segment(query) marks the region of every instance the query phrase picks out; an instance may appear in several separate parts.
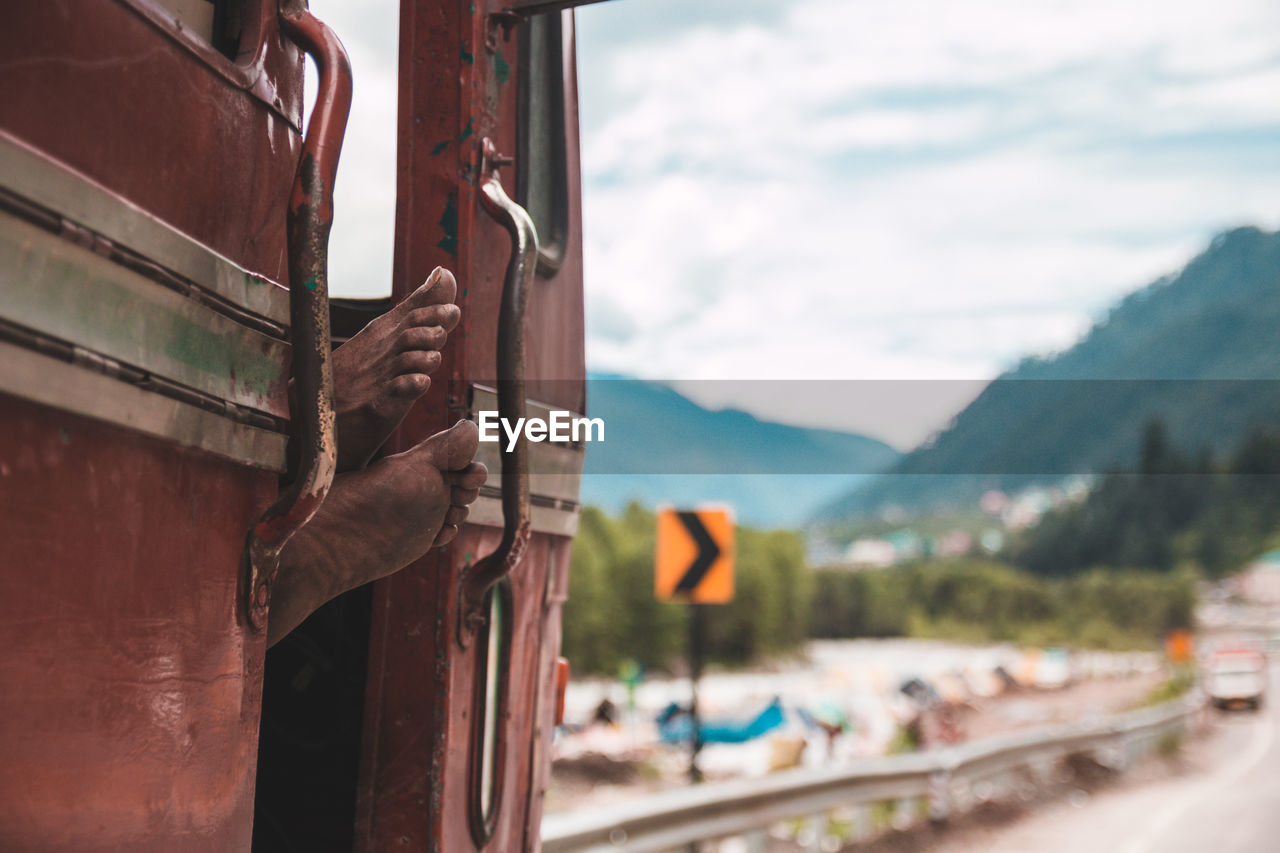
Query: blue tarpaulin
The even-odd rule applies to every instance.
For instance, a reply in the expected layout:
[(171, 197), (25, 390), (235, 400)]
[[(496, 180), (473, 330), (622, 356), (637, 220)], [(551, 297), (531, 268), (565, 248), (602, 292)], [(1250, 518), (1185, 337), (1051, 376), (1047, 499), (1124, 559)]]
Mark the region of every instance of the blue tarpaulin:
[[(748, 721), (725, 719), (701, 719), (700, 730), (702, 743), (742, 743), (759, 737), (783, 725), (785, 718), (780, 702), (776, 699), (755, 717)], [(684, 743), (690, 741), (692, 734), (692, 721), (687, 711), (672, 702), (659, 716), (657, 720), (661, 739), (668, 743)]]

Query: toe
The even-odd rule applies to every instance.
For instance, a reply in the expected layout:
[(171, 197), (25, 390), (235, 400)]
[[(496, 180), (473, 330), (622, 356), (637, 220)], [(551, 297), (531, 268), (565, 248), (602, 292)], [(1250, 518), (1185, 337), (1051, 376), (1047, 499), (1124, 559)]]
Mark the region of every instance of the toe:
[(477, 489), (486, 482), (488, 474), (487, 467), (482, 463), (473, 461), (456, 473), (455, 485), (467, 489)]
[(430, 386), (430, 377), (423, 373), (410, 373), (395, 377), (389, 384), (390, 395), (398, 399), (415, 399), (423, 395)]
[(461, 316), (461, 309), (453, 304), (437, 304), (414, 309), (404, 317), (404, 324), (407, 329), (419, 326), (441, 326), (446, 332), (451, 331), (457, 326)]
[(469, 514), (469, 507), (465, 506), (451, 506), (446, 513), (442, 527), (455, 526), (459, 526), (465, 521)]
[(450, 500), (451, 504), (458, 506), (468, 506), (478, 498), (479, 488), (470, 489), (457, 486), (451, 488)]
[(451, 273), (440, 266), (433, 270), (424, 283), (405, 299), (402, 305), (409, 309), (419, 308), (428, 305), (450, 303), (455, 301), (457, 290), (456, 281)]
[(455, 471), (465, 468), (472, 460), (478, 447), (478, 429), (475, 423), (465, 419), (459, 421), (452, 427), (427, 438), (417, 446), (421, 451), (431, 456), (433, 464), (442, 471)]
[(436, 350), (410, 350), (397, 355), (395, 363), (395, 371), (397, 375), (418, 374), (429, 374), (435, 371), (440, 365), (442, 358), (441, 353)]
[(428, 326), (414, 326), (404, 330), (399, 337), (398, 342), (400, 351), (417, 350), (437, 350), (442, 348), (447, 339), (447, 332), (441, 325), (430, 325)]
[(434, 546), (443, 546), (448, 544), (454, 540), (458, 534), (458, 527), (451, 525), (445, 525), (438, 533), (433, 543)]
[(435, 292), (439, 286), (442, 275), (444, 271), (442, 267), (436, 267), (422, 283), (400, 303), (400, 307), (405, 310), (410, 310), (440, 301), (434, 298)]
[(452, 273), (448, 270), (441, 268), (439, 279), (433, 290), (432, 302), (442, 304), (455, 303), (457, 294), (457, 283)]
[(449, 332), (456, 328), (461, 318), (461, 308), (455, 304), (450, 303), (441, 306), (440, 311), (443, 316), (440, 324)]

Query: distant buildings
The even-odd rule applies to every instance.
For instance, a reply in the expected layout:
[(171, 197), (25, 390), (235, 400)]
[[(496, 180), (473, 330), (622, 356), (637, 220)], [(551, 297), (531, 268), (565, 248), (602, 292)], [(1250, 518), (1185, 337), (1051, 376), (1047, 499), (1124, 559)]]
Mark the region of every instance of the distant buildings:
[[(883, 568), (922, 557), (955, 557), (972, 553), (975, 549), (975, 538), (970, 532), (960, 529), (952, 529), (936, 537), (921, 534), (911, 528), (903, 528), (878, 537), (866, 537), (855, 539), (831, 562), (852, 569)], [(980, 537), (978, 546), (992, 552), (1003, 544), (1003, 537), (997, 530), (987, 530)], [(990, 534), (994, 534), (996, 547), (988, 549), (984, 546), (994, 543)]]
[(1236, 577), (1235, 584), (1239, 593), (1247, 600), (1262, 605), (1280, 605), (1280, 550), (1273, 550), (1262, 555), (1247, 566), (1244, 572)]
[(1052, 486), (1031, 486), (1013, 495), (997, 490), (991, 490), (985, 493), (979, 502), (979, 507), (985, 514), (998, 519), (1008, 530), (1018, 530), (1033, 526), (1038, 523), (1045, 513), (1083, 500), (1088, 494), (1091, 484), (1090, 478), (1076, 475)]
[(885, 539), (865, 538), (854, 540), (836, 562), (852, 567), (869, 568), (881, 568), (890, 566), (899, 561), (899, 557), (893, 544)]
[[(1014, 494), (992, 489), (986, 492), (978, 502), (978, 509), (990, 519), (990, 526), (975, 525), (970, 518), (965, 525), (934, 535), (919, 532), (902, 511), (883, 513), (880, 523), (902, 524), (898, 529), (880, 535), (859, 537), (845, 545), (811, 534), (809, 545), (810, 561), (816, 564), (853, 570), (883, 568), (923, 557), (956, 557), (973, 554), (995, 555), (1004, 548), (1007, 531), (1015, 531), (1035, 526), (1047, 512), (1082, 501), (1088, 493), (1091, 483), (1089, 478), (1078, 475), (1051, 486), (1032, 486)], [(1280, 552), (1276, 552), (1278, 569), (1280, 569)], [(1280, 571), (1276, 571), (1277, 582), (1280, 586)], [(936, 527), (939, 519), (932, 519), (932, 525)]]

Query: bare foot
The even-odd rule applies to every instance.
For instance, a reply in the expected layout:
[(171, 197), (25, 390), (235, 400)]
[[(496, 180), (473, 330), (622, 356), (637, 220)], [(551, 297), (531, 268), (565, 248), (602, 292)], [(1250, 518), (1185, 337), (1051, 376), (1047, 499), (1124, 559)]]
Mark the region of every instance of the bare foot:
[(385, 314), (375, 319), (333, 353), (337, 444), (337, 471), (342, 472), (362, 469), (398, 425), (413, 404), (429, 388), (429, 375), (441, 364), (441, 348), (461, 317), (460, 309), (453, 303), (458, 289), (452, 273), (437, 267), (420, 287)]
[(472, 461), (479, 442), (476, 424), (463, 420), (402, 453), (386, 457), (364, 469), (338, 475), (315, 517), (291, 538), (282, 555), (280, 568), (272, 592), (268, 630), (268, 646), (277, 642), (325, 602), (354, 587), (389, 575), (419, 558), (432, 547), (452, 542), (487, 476), (484, 465)]

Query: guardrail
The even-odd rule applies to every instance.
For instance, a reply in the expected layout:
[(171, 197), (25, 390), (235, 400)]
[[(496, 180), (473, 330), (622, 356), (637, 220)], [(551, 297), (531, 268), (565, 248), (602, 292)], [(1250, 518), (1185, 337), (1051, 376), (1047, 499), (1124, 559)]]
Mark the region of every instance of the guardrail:
[(547, 816), (542, 823), (542, 853), (585, 853), (663, 851), (703, 841), (742, 836), (751, 851), (764, 851), (768, 827), (780, 821), (821, 816), (833, 808), (926, 797), (931, 818), (944, 819), (950, 814), (957, 791), (969, 791), (983, 782), (1023, 768), (1050, 768), (1067, 755), (1092, 754), (1101, 764), (1122, 769), (1154, 748), (1162, 738), (1185, 730), (1192, 715), (1203, 707), (1203, 699), (1198, 696), (1092, 721), (1044, 727), (926, 752), (868, 759), (840, 769), (796, 769), (762, 777), (676, 789), (604, 809)]

